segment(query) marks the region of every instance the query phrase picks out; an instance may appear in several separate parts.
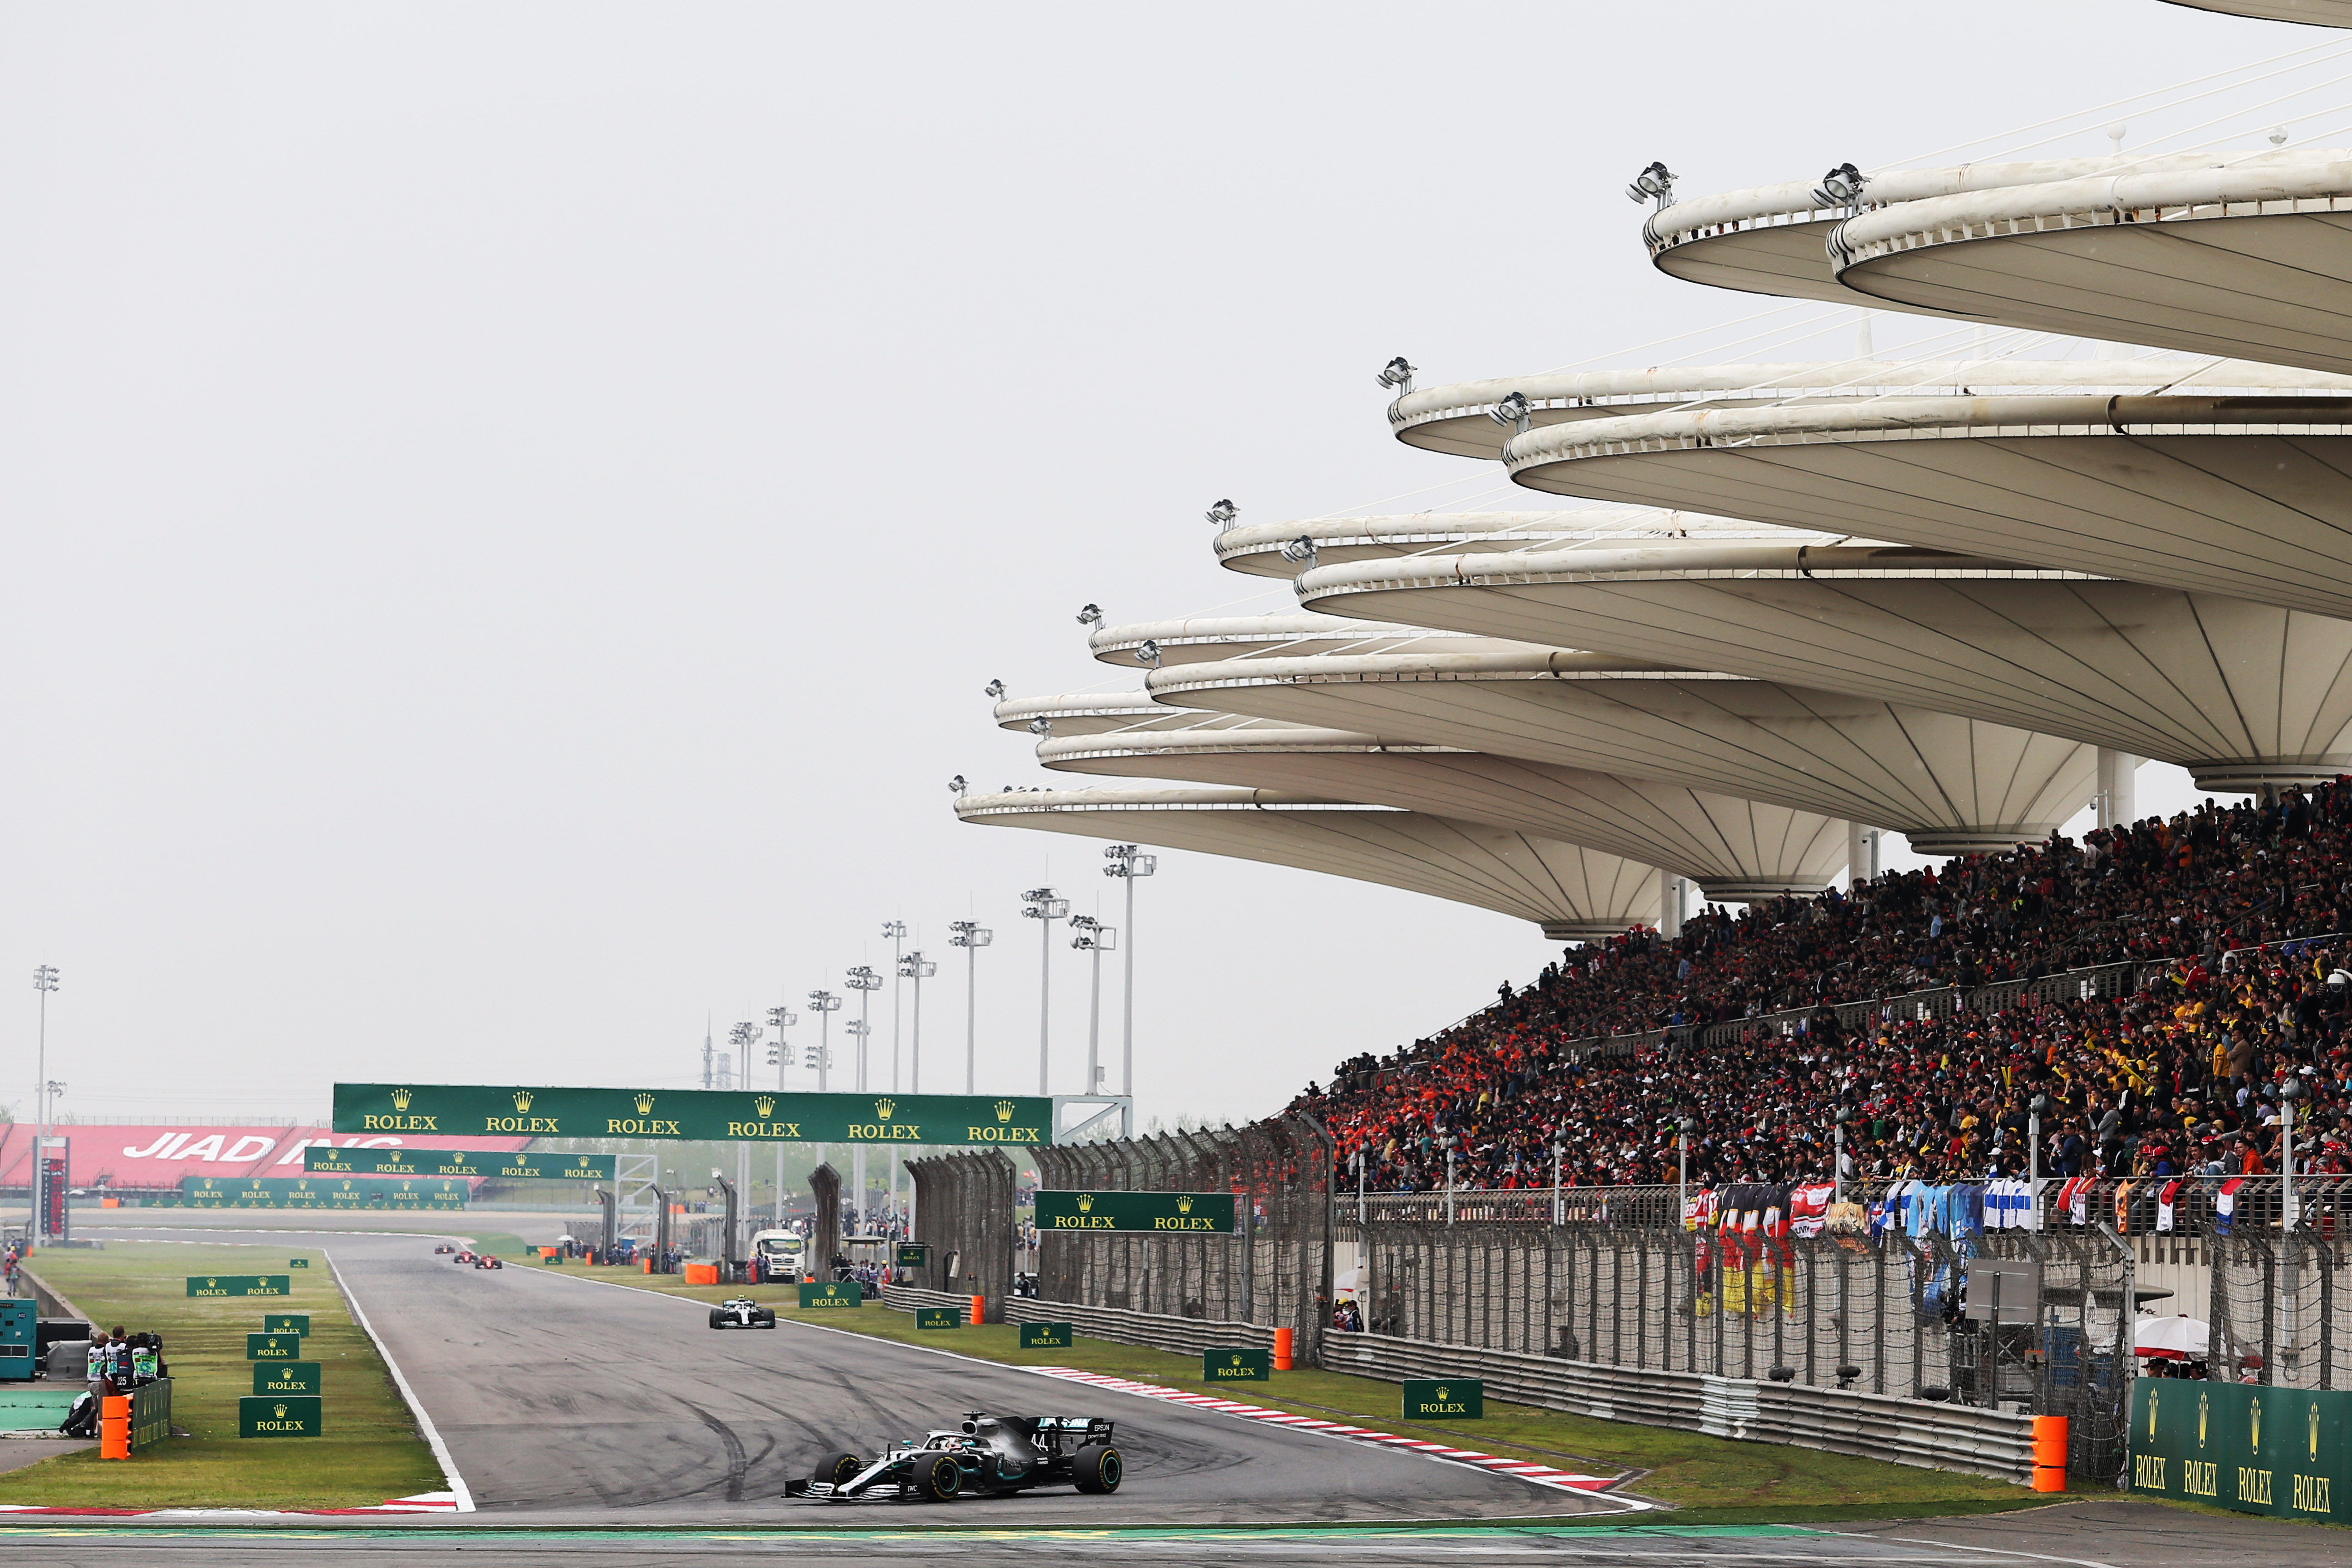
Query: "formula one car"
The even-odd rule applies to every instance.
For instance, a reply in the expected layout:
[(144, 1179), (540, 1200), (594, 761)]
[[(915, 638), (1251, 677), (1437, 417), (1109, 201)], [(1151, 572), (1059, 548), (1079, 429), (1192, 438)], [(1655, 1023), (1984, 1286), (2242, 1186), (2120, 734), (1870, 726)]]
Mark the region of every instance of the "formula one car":
[(493, 1255), (476, 1255), (473, 1260), (474, 1266), (478, 1269), (502, 1269), (503, 1264), (501, 1259)]
[(455, 1252), (452, 1261), (460, 1265), (469, 1264), (475, 1261), (475, 1254), (467, 1249), (461, 1249)]
[(760, 1307), (747, 1297), (730, 1300), (710, 1310), (709, 1317), (710, 1329), (744, 1328), (773, 1329), (776, 1325), (775, 1310)]
[(1111, 1442), (1114, 1422), (1091, 1416), (1007, 1416), (967, 1412), (958, 1430), (931, 1432), (922, 1442), (892, 1446), (872, 1459), (844, 1452), (824, 1461), (811, 1479), (788, 1481), (786, 1497), (829, 1502), (892, 1499), (947, 1501), (967, 1491), (1005, 1495), (1042, 1486), (1071, 1484), (1081, 1493), (1102, 1495), (1117, 1491), (1123, 1476), (1123, 1458)]
[(436, 1245), (435, 1251), (436, 1255), (453, 1255), (458, 1250), (454, 1245), (446, 1243)]

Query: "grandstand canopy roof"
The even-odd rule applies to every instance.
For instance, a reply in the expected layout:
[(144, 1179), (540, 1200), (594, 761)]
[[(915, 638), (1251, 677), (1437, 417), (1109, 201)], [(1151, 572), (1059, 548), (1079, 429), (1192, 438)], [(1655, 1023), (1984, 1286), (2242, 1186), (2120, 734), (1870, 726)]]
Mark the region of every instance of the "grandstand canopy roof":
[(2192, 8), (2260, 19), (2303, 23), (2338, 27), (2352, 27), (2352, 0), (2169, 0), (2169, 3)]
[[(1880, 303), (1899, 310), (1922, 308), (1898, 302), (1859, 300), (1836, 279), (1825, 241), (1837, 224), (1855, 209), (1826, 201), (1819, 176), (1686, 198), (1650, 216), (1643, 224), (1643, 241), (1657, 268), (1683, 280), (1731, 289), (1849, 304)], [(2083, 158), (1979, 163), (1920, 170), (1893, 170), (1870, 174), (1863, 195), (1867, 206), (1993, 191), (2022, 184), (2210, 164), (2215, 154), (2192, 153), (2155, 157), (2116, 155)]]
[(1822, 816), (1903, 830), (1924, 853), (1958, 853), (2041, 838), (2090, 798), (2095, 752), (2074, 742), (1872, 699), (1587, 654), (1525, 647), (1514, 651), (1245, 658), (1156, 670), (1146, 682), (1154, 698), (1178, 705), (1251, 714), (1292, 724), (1371, 733), (1756, 798)]
[(1658, 878), (1651, 868), (1575, 846), (1444, 816), (1250, 789), (1136, 788), (966, 795), (955, 802), (961, 821), (1015, 826), (1223, 855), (1374, 882), (1490, 910), (1535, 922), (1557, 941), (1611, 935), (1636, 923), (1654, 924), (1660, 911)]
[(2352, 151), (2275, 152), (2211, 165), (2081, 177), (1893, 204), (1846, 219), (1829, 236), (1829, 256), (1843, 288), (1887, 304), (2059, 333), (2143, 343), (2179, 352), (2258, 359), (2338, 373), (2352, 372)]
[(1689, 509), (2236, 596), (2335, 616), (2352, 616), (2352, 397), (2331, 386), (2291, 395), (1888, 395), (1784, 407), (1648, 414), (1533, 431), (1512, 441), (1507, 459), (1515, 479), (1532, 488), (1612, 501)]
[(1609, 549), (1685, 533), (1775, 542), (1789, 540), (1790, 531), (1745, 521), (1643, 507), (1603, 506), (1544, 511), (1465, 514), (1427, 513), (1399, 517), (1318, 519), (1228, 530), (1215, 540), (1220, 564), (1250, 574), (1293, 579), (1308, 567), (1306, 560), (1284, 557), (1282, 548), (1303, 537), (1314, 542), (1317, 563), (1325, 565), (1360, 560), (1388, 560), (1430, 552), (1447, 554), (1555, 549)]
[(1424, 619), (1483, 636), (1607, 651), (1648, 661), (1682, 658), (1737, 673), (1948, 710), (2188, 766), (2202, 789), (2238, 790), (2352, 772), (2352, 623), (2241, 600), (1897, 546), (1748, 543), (1664, 539), (1639, 547), (1358, 562), (1320, 568), (1299, 581), (1307, 603)]
[(1398, 440), (1467, 458), (1501, 458), (1512, 430), (1488, 416), (1503, 398), (1516, 393), (1528, 399), (1528, 423), (1537, 431), (1641, 414), (1803, 406), (1817, 400), (1851, 405), (1863, 399), (1893, 396), (1978, 397), (2059, 392), (2105, 395), (2192, 390), (2210, 395), (2332, 388), (2352, 393), (2352, 382), (2281, 366), (2173, 358), (2101, 360), (1976, 359), (1910, 362), (1878, 359), (1686, 367), (1521, 376), (1443, 386), (1404, 394), (1389, 405), (1388, 419)]
[(1283, 614), (1241, 617), (1207, 617), (1097, 626), (1089, 637), (1089, 647), (1097, 660), (1129, 668), (1146, 668), (1142, 651), (1145, 642), (1156, 643), (1162, 665), (1175, 665), (1204, 659), (1236, 657), (1239, 653), (1276, 649), (1300, 654), (1337, 651), (1391, 651), (1453, 637), (1428, 628), (1359, 621), (1300, 611)]
[(1474, 821), (1583, 846), (1692, 878), (1712, 898), (1741, 901), (1784, 893), (1819, 891), (1845, 866), (1845, 824), (1773, 805), (1678, 786), (1445, 748), (1386, 742), (1370, 735), (1227, 719), (1225, 726), (1055, 737), (1039, 743), (1040, 763), (1059, 771), (1263, 788), (1386, 805)]

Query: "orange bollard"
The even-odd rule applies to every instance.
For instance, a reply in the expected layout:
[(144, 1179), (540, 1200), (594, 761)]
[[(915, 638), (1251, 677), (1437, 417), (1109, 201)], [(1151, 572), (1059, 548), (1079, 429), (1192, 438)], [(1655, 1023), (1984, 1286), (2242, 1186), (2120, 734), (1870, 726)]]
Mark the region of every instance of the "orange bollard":
[(984, 1296), (973, 1293), (970, 1298), (968, 1322), (971, 1326), (982, 1326), (985, 1321)]
[(1272, 1365), (1275, 1370), (1286, 1371), (1293, 1369), (1294, 1330), (1286, 1327), (1275, 1329)]
[(2033, 1417), (2032, 1425), (2034, 1468), (2031, 1489), (2037, 1492), (2063, 1492), (2067, 1489), (2066, 1481), (2069, 1434), (2068, 1417), (2042, 1415)]
[(641, 1260), (642, 1272), (647, 1275), (654, 1273), (653, 1261), (650, 1258)]
[(125, 1394), (102, 1397), (100, 1427), (100, 1458), (104, 1459), (128, 1459), (131, 1457), (131, 1398)]

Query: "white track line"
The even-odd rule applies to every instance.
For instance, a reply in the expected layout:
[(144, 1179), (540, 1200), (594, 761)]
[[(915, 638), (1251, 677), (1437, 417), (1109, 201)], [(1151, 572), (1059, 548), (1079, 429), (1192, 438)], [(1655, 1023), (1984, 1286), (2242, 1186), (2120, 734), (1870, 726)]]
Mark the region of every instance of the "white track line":
[(474, 1500), (444, 1441), (421, 1401), (417, 1398), (389, 1350), (374, 1331), (354, 1295), (342, 1279), (331, 1254), (320, 1248), (330, 1266), (330, 1270), (354, 1319), (371, 1339), (411, 1412), (444, 1474), (449, 1490), (456, 1497), (454, 1511), (461, 1513), (475, 1511)]

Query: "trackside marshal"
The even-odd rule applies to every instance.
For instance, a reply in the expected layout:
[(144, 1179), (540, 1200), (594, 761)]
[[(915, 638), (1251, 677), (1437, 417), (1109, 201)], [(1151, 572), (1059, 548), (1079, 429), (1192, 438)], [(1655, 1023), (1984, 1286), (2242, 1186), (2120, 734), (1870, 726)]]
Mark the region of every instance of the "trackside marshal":
[(907, 1143), (957, 1146), (1034, 1146), (1052, 1143), (1053, 1110), (1051, 1098), (869, 1094), (817, 1094), (763, 1091), (467, 1085), (338, 1083), (334, 1089), (333, 1131), (356, 1134), (395, 1134), (412, 1138), (500, 1135), (729, 1142)]

